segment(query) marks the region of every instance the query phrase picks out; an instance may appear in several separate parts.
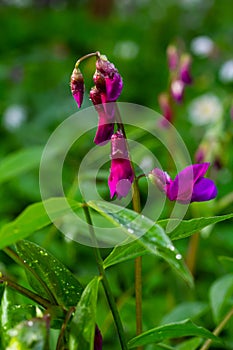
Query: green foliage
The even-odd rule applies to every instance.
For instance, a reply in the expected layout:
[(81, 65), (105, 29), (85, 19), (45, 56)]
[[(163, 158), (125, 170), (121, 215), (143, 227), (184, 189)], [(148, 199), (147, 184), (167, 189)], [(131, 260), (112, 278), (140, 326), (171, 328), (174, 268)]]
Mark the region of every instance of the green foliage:
[(184, 321), (168, 324), (150, 330), (134, 338), (129, 341), (129, 348), (134, 348), (138, 346), (159, 342), (165, 339), (177, 338), (185, 336), (198, 336), (204, 338), (211, 339), (218, 342), (220, 340), (206, 329), (202, 327), (198, 326), (189, 320), (184, 320)]
[(98, 292), (99, 278), (95, 277), (86, 287), (78, 304), (74, 315), (72, 320), (70, 324), (69, 349), (72, 350), (76, 350), (80, 349), (85, 350), (94, 350), (94, 341), (95, 331), (97, 298)]
[(52, 304), (58, 305), (67, 308), (76, 305), (80, 298), (83, 288), (79, 282), (67, 268), (62, 263), (43, 248), (29, 241), (19, 241), (16, 245), (17, 252), (22, 260), (31, 286), (38, 294), (51, 301)]
[[(131, 245), (130, 250), (128, 246), (116, 248), (112, 254), (105, 263), (105, 266), (109, 266), (118, 262), (142, 255), (146, 252), (150, 252), (163, 258), (190, 284), (192, 284), (192, 278), (185, 266), (181, 255), (173, 245), (160, 226), (155, 224), (149, 219), (131, 210), (122, 208), (111, 203), (93, 201), (88, 203), (88, 205), (109, 220), (115, 225), (119, 227), (127, 233), (132, 238), (137, 241)], [(142, 245), (142, 254), (141, 252), (139, 246)]]
[[(42, 202), (33, 204), (28, 207), (13, 221), (4, 225), (0, 230), (0, 247), (3, 248), (20, 240), (27, 237), (34, 232), (50, 224), (51, 220), (47, 213), (46, 208), (54, 220), (60, 218), (68, 212), (66, 202), (67, 204), (67, 200), (63, 198), (51, 198), (44, 203)], [(72, 209), (77, 209), (80, 207), (80, 203), (74, 202), (70, 204)]]

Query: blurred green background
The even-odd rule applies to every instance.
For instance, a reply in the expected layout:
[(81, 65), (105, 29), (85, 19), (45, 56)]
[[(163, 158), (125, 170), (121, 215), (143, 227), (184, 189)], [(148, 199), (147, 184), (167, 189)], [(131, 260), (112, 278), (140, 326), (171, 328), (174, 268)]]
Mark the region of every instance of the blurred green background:
[[(186, 143), (192, 158), (206, 129), (193, 126), (187, 118), (188, 105), (192, 99), (207, 92), (217, 95), (224, 105), (224, 129), (221, 136), (221, 169), (213, 174), (218, 184), (220, 198), (233, 191), (232, 164), (233, 155), (232, 144), (232, 121), (230, 117), (230, 108), (233, 97), (232, 92), (233, 80), (225, 82), (220, 79), (219, 72), (222, 65), (233, 56), (233, 24), (232, 1), (228, 0), (217, 1), (211, 0), (98, 0), (87, 1), (63, 0), (0, 0), (0, 24), (1, 28), (0, 51), (0, 117), (0, 161), (12, 152), (37, 146), (44, 146), (53, 130), (66, 118), (78, 110), (70, 92), (69, 81), (76, 60), (81, 56), (97, 50), (104, 54), (115, 64), (124, 80), (124, 88), (119, 101), (136, 103), (159, 111), (158, 94), (167, 89), (168, 75), (166, 52), (167, 45), (174, 42), (185, 51), (193, 55), (192, 75), (194, 79), (194, 84), (186, 89), (184, 103), (177, 108), (175, 125)], [(233, 247), (232, 225), (225, 223), (219, 230), (217, 225), (213, 233), (207, 240), (203, 240), (197, 263), (197, 289), (191, 292), (179, 278), (170, 271), (165, 263), (151, 257), (144, 257), (144, 328), (148, 329), (159, 323), (164, 315), (177, 304), (186, 300), (208, 302), (208, 289), (215, 278), (232, 271), (230, 264), (221, 265), (217, 259), (217, 255), (231, 255)], [(1, 187), (0, 198), (0, 222), (4, 222), (15, 217), (29, 204), (40, 200), (38, 167), (29, 172), (5, 182)], [(96, 271), (94, 260), (89, 248), (67, 242), (60, 236), (46, 231), (31, 237), (49, 249), (69, 267), (83, 282), (87, 282)], [(121, 296), (119, 302), (122, 308), (123, 321), (128, 327), (127, 331), (132, 337), (134, 330), (133, 270), (133, 261), (113, 268), (109, 277), (116, 296)], [(90, 138), (84, 138), (83, 143), (73, 148), (64, 174), (66, 182), (72, 181), (74, 169), (88, 148), (92, 146)], [(103, 312), (99, 316), (99, 323), (107, 343), (106, 349), (118, 349), (118, 345), (112, 345), (113, 329), (109, 330), (110, 321), (106, 305), (100, 297)], [(199, 36), (207, 36), (213, 41), (214, 49), (211, 55), (205, 57), (192, 53), (192, 40)], [(90, 106), (88, 91), (93, 84), (94, 61), (90, 60), (83, 64), (86, 88), (83, 108)], [(202, 322), (212, 329), (213, 325), (210, 315), (206, 313)], [(179, 248), (183, 254), (187, 248), (187, 241), (183, 240)], [(224, 212), (232, 212), (232, 203), (224, 208)], [(105, 182), (103, 192), (108, 199), (108, 189)], [(229, 341), (233, 350), (233, 337), (229, 334)], [(11, 264), (4, 256), (4, 264)]]

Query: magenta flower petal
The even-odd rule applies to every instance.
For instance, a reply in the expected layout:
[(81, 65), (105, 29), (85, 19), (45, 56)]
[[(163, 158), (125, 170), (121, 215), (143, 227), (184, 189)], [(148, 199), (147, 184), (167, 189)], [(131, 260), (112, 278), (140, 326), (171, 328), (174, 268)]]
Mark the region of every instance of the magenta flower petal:
[(106, 116), (105, 112), (101, 113), (103, 114), (99, 114), (99, 121), (98, 126), (94, 140), (94, 143), (98, 145), (105, 145), (111, 138), (114, 132), (114, 123), (110, 122), (108, 122)]
[(80, 70), (81, 69), (74, 68), (74, 69), (71, 76), (70, 85), (72, 94), (78, 106), (78, 108), (80, 108), (83, 100), (84, 90), (85, 89), (84, 85), (84, 81), (83, 76)]
[(161, 170), (156, 168), (151, 171), (149, 178), (161, 191), (165, 192), (169, 200), (173, 201), (177, 201), (182, 204), (187, 204), (191, 202), (198, 201), (196, 202), (206, 201), (210, 200), (216, 197), (217, 193), (217, 188), (212, 180), (204, 177), (209, 167), (210, 163), (203, 163), (201, 164), (197, 164), (191, 165), (182, 170), (175, 178), (174, 180), (171, 180), (167, 174)]
[(191, 165), (187, 167), (180, 172), (170, 184), (167, 188), (167, 194), (168, 198), (172, 201), (176, 200), (179, 202), (184, 204), (192, 201), (192, 196), (195, 184), (198, 180), (204, 176), (207, 171), (210, 164), (208, 163), (203, 163), (201, 164), (197, 164)]
[(191, 63), (191, 58), (190, 56), (186, 54), (181, 57), (180, 70), (180, 79), (186, 84), (191, 84), (192, 82), (192, 78), (190, 73)]
[(108, 185), (110, 190), (110, 195), (111, 199), (116, 194), (119, 200), (123, 197), (126, 197), (130, 190), (132, 183), (134, 179), (134, 176), (130, 161), (127, 159), (123, 159), (119, 158), (117, 159), (112, 159), (111, 165), (110, 174), (108, 181)]
[(134, 174), (129, 157), (127, 149), (126, 141), (121, 131), (117, 131), (111, 138), (111, 160), (112, 158), (111, 164), (110, 175), (108, 180), (108, 184), (110, 191), (110, 197), (112, 198), (116, 194), (119, 199), (126, 196), (129, 192), (132, 184), (134, 180)]
[(177, 103), (181, 103), (183, 99), (184, 91), (184, 86), (185, 86), (183, 81), (179, 80), (174, 80), (171, 84), (171, 95), (172, 97)]
[(106, 91), (108, 102), (116, 101), (119, 97), (121, 93), (123, 86), (123, 82), (121, 77), (119, 73), (118, 72), (113, 74), (113, 77), (106, 77), (105, 79), (106, 87)]
[(214, 183), (211, 179), (205, 178), (202, 177), (196, 182), (194, 186), (192, 195), (191, 202), (196, 202), (207, 201), (213, 199), (217, 196), (217, 189)]

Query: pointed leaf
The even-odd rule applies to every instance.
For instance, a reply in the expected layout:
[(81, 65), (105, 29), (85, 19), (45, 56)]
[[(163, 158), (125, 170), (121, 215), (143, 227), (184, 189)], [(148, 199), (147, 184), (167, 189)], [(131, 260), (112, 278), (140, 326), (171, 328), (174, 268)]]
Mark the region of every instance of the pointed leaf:
[(61, 305), (67, 307), (76, 305), (80, 298), (83, 288), (79, 282), (74, 276), (62, 263), (46, 250), (34, 243), (27, 241), (20, 241), (16, 244), (17, 252), (25, 264), (25, 268), (29, 282), (34, 290), (47, 299), (51, 301), (51, 303)]
[[(130, 248), (129, 246), (117, 248), (120, 256), (121, 261), (127, 259), (127, 253), (130, 258), (144, 254), (147, 252), (152, 253), (161, 257), (167, 261), (191, 286), (192, 282), (192, 277), (185, 265), (181, 255), (173, 245), (168, 237), (160, 226), (155, 224), (150, 219), (131, 210), (110, 203), (99, 201), (92, 201), (87, 204), (116, 226), (127, 233), (129, 237), (135, 239), (134, 243), (130, 243)], [(106, 262), (105, 260), (105, 267), (112, 265), (111, 258)], [(112, 257), (116, 261), (116, 256), (114, 251)], [(142, 248), (140, 251), (140, 245)]]
[(195, 302), (184, 302), (176, 306), (171, 312), (164, 316), (161, 322), (161, 324), (165, 324), (184, 320), (185, 319), (191, 319), (193, 320), (208, 310), (208, 304), (203, 302), (193, 301)]
[(94, 342), (96, 322), (96, 310), (98, 289), (99, 281), (99, 277), (95, 277), (86, 287), (77, 306), (75, 313), (70, 325), (69, 350), (94, 350)]
[(36, 318), (28, 321), (22, 322), (8, 332), (10, 337), (9, 345), (5, 350), (21, 349), (26, 350), (49, 350), (48, 339), (48, 329), (47, 320), (44, 318)]
[(233, 218), (233, 214), (227, 214), (227, 215), (208, 217), (195, 218), (190, 220), (184, 220), (180, 221), (179, 219), (167, 219), (158, 221), (157, 223), (165, 229), (169, 223), (170, 228), (171, 227), (175, 227), (175, 229), (169, 233), (169, 237), (173, 240), (181, 239), (187, 237), (191, 235), (195, 232), (197, 232), (204, 228), (208, 226), (228, 219)]
[(67, 207), (67, 198), (52, 198), (47, 200), (43, 202), (36, 203), (29, 206), (13, 221), (4, 225), (0, 230), (0, 249), (1, 249), (22, 239), (25, 238), (34, 232), (52, 223), (48, 215), (46, 209), (50, 211), (50, 216), (52, 215), (53, 220), (59, 219), (68, 213), (70, 209), (75, 210), (79, 209), (81, 206), (81, 204), (77, 202), (69, 200), (69, 207)]
[(214, 341), (219, 341), (219, 338), (215, 336), (208, 330), (202, 327), (198, 326), (188, 319), (183, 321), (169, 324), (152, 329), (130, 340), (128, 343), (129, 348), (133, 348), (138, 346), (142, 346), (148, 344), (156, 343), (161, 341), (165, 339), (170, 339), (182, 337), (187, 336), (198, 336), (204, 338), (211, 339)]
[(210, 289), (210, 298), (211, 306), (215, 321), (218, 323), (226, 313), (230, 307), (229, 302), (231, 295), (232, 297), (233, 291), (233, 274), (229, 274), (220, 278), (214, 282)]
[(0, 183), (4, 183), (3, 182), (11, 179), (39, 166), (43, 149), (43, 147), (42, 147), (36, 146), (38, 147), (33, 147), (29, 149), (26, 149), (18, 151), (7, 156), (3, 159), (0, 162)]

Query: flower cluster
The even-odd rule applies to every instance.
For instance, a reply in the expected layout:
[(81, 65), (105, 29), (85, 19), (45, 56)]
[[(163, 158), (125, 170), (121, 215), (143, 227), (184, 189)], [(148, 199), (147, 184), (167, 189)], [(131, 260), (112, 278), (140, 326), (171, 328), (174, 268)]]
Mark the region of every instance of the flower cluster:
[[(111, 199), (116, 194), (119, 199), (126, 196), (129, 192), (134, 179), (134, 174), (129, 157), (126, 140), (121, 129), (118, 126), (118, 130), (114, 133), (114, 130), (116, 122), (116, 102), (120, 95), (123, 87), (123, 81), (121, 76), (115, 67), (114, 64), (108, 61), (107, 57), (97, 52), (97, 53), (84, 56), (84, 58), (96, 55), (96, 68), (93, 79), (95, 85), (90, 92), (90, 98), (98, 114), (98, 126), (94, 141), (98, 145), (104, 145), (111, 139), (111, 165), (110, 174), (108, 182)], [(84, 89), (84, 80), (78, 65), (83, 58), (78, 61), (74, 70), (71, 76), (71, 92), (80, 109), (83, 99)]]
[(174, 112), (172, 106), (172, 101), (175, 101), (177, 103), (182, 103), (185, 89), (185, 86), (192, 83), (192, 79), (190, 71), (191, 65), (191, 56), (188, 54), (179, 54), (177, 48), (173, 45), (169, 45), (167, 49), (167, 56), (169, 71), (169, 91), (161, 93), (158, 97), (158, 102), (162, 113), (164, 118), (162, 121), (162, 126), (167, 127), (173, 121), (174, 117)]
[(179, 55), (177, 48), (174, 46), (170, 45), (167, 49), (167, 54), (169, 70), (170, 70), (171, 79), (170, 92), (173, 99), (178, 103), (182, 102), (185, 88), (185, 86), (191, 84), (192, 82), (192, 78), (190, 73), (191, 63), (191, 58), (189, 54), (183, 54)]

